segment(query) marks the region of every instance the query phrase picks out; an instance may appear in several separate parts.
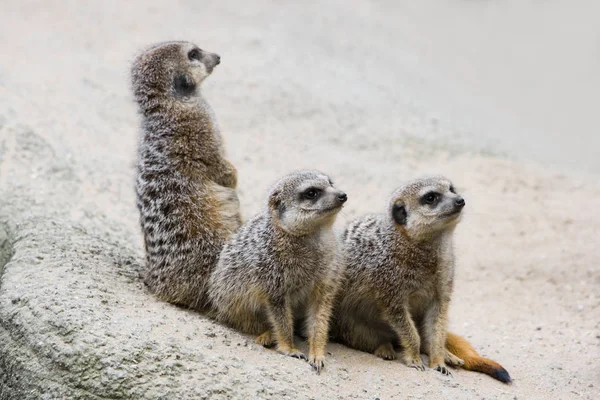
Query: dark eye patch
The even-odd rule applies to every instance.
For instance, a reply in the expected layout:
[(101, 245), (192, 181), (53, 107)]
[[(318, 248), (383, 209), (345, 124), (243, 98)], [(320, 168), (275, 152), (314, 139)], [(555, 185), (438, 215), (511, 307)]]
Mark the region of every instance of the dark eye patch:
[(321, 194), (322, 190), (317, 188), (311, 187), (307, 189), (302, 193), (302, 197), (305, 198), (303, 199), (314, 200)]
[(200, 61), (201, 59), (201, 52), (199, 49), (195, 48), (188, 53), (188, 57), (190, 61), (195, 60)]
[(407, 212), (405, 207), (401, 204), (394, 204), (393, 208), (392, 209), (392, 215), (396, 223), (400, 225), (405, 225), (407, 221)]
[(427, 204), (432, 205), (438, 202), (440, 198), (441, 197), (439, 193), (435, 192), (429, 192), (422, 196), (419, 203), (423, 204)]
[(192, 78), (188, 75), (184, 73), (185, 74), (179, 74), (175, 76), (174, 83), (174, 87), (177, 93), (183, 96), (190, 96), (195, 92), (196, 88), (196, 84)]
[(280, 203), (278, 206), (278, 215), (280, 219), (282, 218), (284, 213), (285, 213), (287, 208), (286, 207), (284, 203)]

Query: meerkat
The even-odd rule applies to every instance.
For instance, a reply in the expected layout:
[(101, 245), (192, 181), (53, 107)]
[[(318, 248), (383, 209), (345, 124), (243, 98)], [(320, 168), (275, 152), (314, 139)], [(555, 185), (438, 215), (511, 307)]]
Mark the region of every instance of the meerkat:
[(299, 171), (283, 177), (270, 190), (267, 207), (262, 213), (245, 223), (224, 247), (210, 281), (210, 295), (216, 319), (246, 333), (258, 335), (257, 342), (266, 347), (276, 346), (277, 352), (297, 358), (307, 359), (306, 355), (296, 348), (293, 342), (294, 323), (299, 320), (305, 320), (305, 335), (308, 339), (309, 348), (308, 361), (318, 373), (324, 367), (325, 349), (328, 337), (328, 326), (335, 295), (341, 276), (338, 259), (338, 242), (332, 228), (337, 214), (347, 200), (347, 195), (334, 187), (328, 176), (316, 171)]
[[(452, 237), (456, 226), (460, 220), (465, 202), (455, 191), (451, 182), (442, 176), (411, 181), (398, 189), (392, 194), (386, 213), (363, 217), (349, 224), (343, 235), (342, 249), (345, 265), (345, 281), (339, 293), (333, 318), (332, 333), (335, 338), (351, 347), (372, 353), (384, 359), (395, 359), (398, 345), (404, 349), (404, 363), (421, 371), (426, 369), (420, 355), (421, 351), (429, 356), (429, 367), (447, 375), (451, 373), (445, 364), (473, 369), (483, 360), (465, 340), (456, 335), (447, 334), (447, 318), (455, 271)], [(509, 374), (497, 363), (487, 359), (487, 373), (504, 382), (510, 382)], [(458, 357), (457, 353), (466, 357), (466, 361)]]
[(220, 62), (219, 55), (202, 50), (192, 43), (180, 41), (156, 44), (143, 52), (134, 60), (131, 73), (133, 93), (142, 118), (142, 134), (138, 152), (136, 190), (140, 221), (144, 237), (148, 270), (144, 280), (152, 292), (161, 300), (196, 309), (207, 308), (207, 282), (225, 242), (241, 224), (238, 196), (236, 191), (237, 175), (235, 167), (225, 158), (223, 141), (210, 106), (201, 94), (200, 86)]

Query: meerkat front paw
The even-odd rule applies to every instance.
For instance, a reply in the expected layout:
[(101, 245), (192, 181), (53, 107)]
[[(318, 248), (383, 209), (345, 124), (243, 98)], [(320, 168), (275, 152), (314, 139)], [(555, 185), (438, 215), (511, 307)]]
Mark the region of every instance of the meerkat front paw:
[(222, 171), (222, 175), (220, 178), (218, 183), (223, 186), (236, 189), (237, 183), (237, 170), (228, 160), (224, 160), (224, 167)]
[(396, 358), (396, 354), (391, 343), (387, 343), (381, 345), (376, 349), (374, 353), (376, 356), (381, 358), (385, 360), (395, 360)]
[(325, 358), (324, 355), (320, 355), (310, 354), (309, 352), (308, 361), (309, 363), (315, 371), (316, 371), (318, 375), (324, 367), (325, 366), (324, 361)]
[(406, 356), (404, 362), (405, 360), (406, 365), (411, 368), (414, 368), (420, 371), (425, 371), (426, 367), (419, 355), (415, 356)]
[(290, 349), (282, 348), (277, 348), (277, 351), (281, 354), (300, 359), (307, 360), (308, 360), (307, 356), (299, 350), (294, 348), (288, 348)]
[(432, 366), (432, 369), (442, 373), (443, 375), (452, 376), (452, 375), (448, 367), (442, 364), (437, 364), (439, 365)]
[(268, 348), (272, 347), (275, 345), (275, 341), (273, 339), (270, 331), (267, 331), (257, 337), (256, 339), (256, 343)]
[(452, 353), (450, 351), (446, 350), (445, 359), (445, 363), (451, 366), (456, 367), (462, 367), (464, 364), (464, 360), (458, 357)]

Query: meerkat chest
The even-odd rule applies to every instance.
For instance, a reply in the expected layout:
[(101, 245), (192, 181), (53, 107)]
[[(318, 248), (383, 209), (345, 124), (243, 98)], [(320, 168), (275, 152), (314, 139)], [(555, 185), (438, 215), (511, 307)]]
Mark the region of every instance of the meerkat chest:
[(306, 257), (299, 256), (290, 258), (286, 263), (286, 267), (284, 271), (286, 286), (299, 290), (303, 287), (307, 287), (319, 281), (325, 273), (326, 269), (331, 262), (329, 256), (324, 254), (319, 255), (313, 254), (305, 254)]
[(440, 283), (440, 273), (437, 254), (429, 254), (427, 257), (420, 260), (415, 259), (406, 266), (401, 280), (401, 284), (404, 288), (404, 292), (410, 304), (411, 313), (415, 314), (419, 314), (431, 304), (439, 293)]
[(412, 315), (416, 318), (423, 315), (428, 308), (451, 290), (453, 273), (453, 257), (451, 248), (441, 248), (437, 251), (432, 253), (428, 263), (423, 263), (421, 273), (419, 279), (415, 279), (408, 298), (411, 312)]
[(435, 298), (437, 291), (435, 285), (431, 282), (425, 282), (421, 287), (413, 291), (410, 295), (408, 299), (409, 303), (409, 307), (411, 315), (415, 318), (420, 318), (429, 307), (435, 300)]
[(335, 255), (335, 242), (331, 243), (328, 237), (318, 237), (308, 239), (299, 243), (295, 246), (288, 248), (284, 255), (285, 260), (284, 277), (285, 283), (289, 291), (296, 292), (303, 292), (310, 289), (318, 282), (324, 278), (334, 259)]

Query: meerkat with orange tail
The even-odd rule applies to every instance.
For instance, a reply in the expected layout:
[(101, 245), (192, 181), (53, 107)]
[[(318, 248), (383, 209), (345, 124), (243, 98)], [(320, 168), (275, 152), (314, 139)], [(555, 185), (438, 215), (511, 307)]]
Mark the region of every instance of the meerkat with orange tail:
[[(343, 234), (342, 250), (345, 263), (345, 281), (339, 295), (333, 319), (332, 334), (338, 340), (354, 348), (372, 353), (384, 359), (395, 359), (398, 345), (404, 349), (404, 363), (421, 371), (426, 369), (420, 355), (421, 351), (429, 355), (429, 367), (446, 375), (450, 374), (447, 365), (459, 366), (484, 372), (504, 382), (511, 382), (508, 372), (497, 363), (481, 358), (463, 338), (447, 333), (447, 318), (454, 277), (453, 233), (466, 202), (455, 191), (450, 181), (442, 177), (414, 180), (393, 192), (386, 213), (361, 218), (351, 223)], [(486, 361), (486, 368), (477, 369), (473, 357)]]
[(144, 280), (147, 286), (162, 300), (196, 309), (207, 309), (207, 282), (225, 242), (241, 224), (238, 196), (236, 192), (237, 174), (235, 167), (225, 158), (223, 142), (210, 106), (201, 94), (200, 85), (220, 62), (218, 54), (207, 52), (188, 42), (164, 42), (149, 48), (135, 59), (131, 72), (133, 92), (142, 118), (142, 133), (138, 154), (136, 187), (138, 208), (144, 237), (148, 270)]
[(316, 171), (299, 171), (286, 176), (277, 182), (269, 193), (267, 206), (264, 212), (244, 224), (225, 246), (210, 281), (210, 296), (214, 309), (214, 318), (246, 333), (258, 335), (257, 342), (267, 347), (275, 345), (278, 352), (297, 358), (308, 358), (293, 345), (294, 323), (299, 320), (305, 320), (304, 334), (308, 339), (309, 348), (308, 361), (318, 373), (324, 366), (325, 350), (328, 337), (328, 328), (334, 299), (341, 276), (338, 259), (338, 242), (332, 228), (336, 216), (347, 199), (346, 194), (334, 188), (328, 176)]

